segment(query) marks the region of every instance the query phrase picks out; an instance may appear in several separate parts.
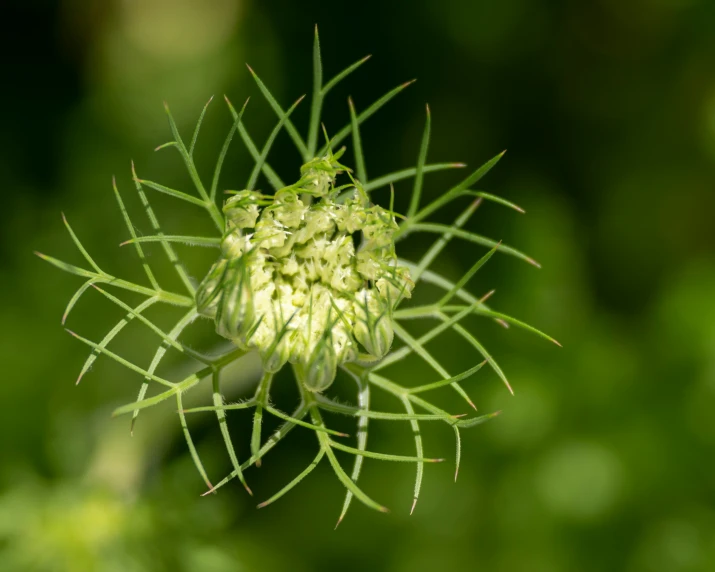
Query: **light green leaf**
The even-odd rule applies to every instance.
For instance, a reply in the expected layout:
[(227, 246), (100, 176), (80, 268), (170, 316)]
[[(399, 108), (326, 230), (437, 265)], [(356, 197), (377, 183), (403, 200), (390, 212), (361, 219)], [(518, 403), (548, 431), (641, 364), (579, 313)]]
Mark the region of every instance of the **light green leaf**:
[(431, 115), (429, 106), (427, 104), (426, 109), (426, 120), (416, 170), (414, 185), (408, 210), (406, 215), (408, 219), (414, 216), (418, 208), (421, 196), (423, 183), (424, 169), (426, 161), (429, 144), (431, 125)]
[[(259, 89), (279, 118), (283, 118), (286, 114), (280, 105), (270, 92), (263, 82), (251, 67), (247, 63), (247, 67), (257, 84)], [(285, 127), (299, 152), (302, 158), (308, 157), (308, 149), (297, 129), (290, 119), (285, 118)]]

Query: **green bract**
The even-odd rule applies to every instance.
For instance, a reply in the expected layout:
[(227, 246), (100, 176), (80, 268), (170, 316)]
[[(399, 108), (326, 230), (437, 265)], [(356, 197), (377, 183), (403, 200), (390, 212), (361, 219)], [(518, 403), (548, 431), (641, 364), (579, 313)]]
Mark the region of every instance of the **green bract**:
[[(433, 403), (428, 396), (447, 385), (470, 406), (475, 407), (461, 384), (487, 364), (511, 391), (507, 377), (483, 344), (460, 322), (469, 315), (482, 315), (501, 325), (513, 324), (555, 341), (520, 321), (492, 310), (485, 304), (489, 294), (477, 298), (466, 289), (467, 283), (497, 250), (537, 265), (532, 259), (512, 248), (466, 229), (467, 222), (484, 200), (522, 210), (514, 204), (473, 187), (501, 159), (501, 153), (426, 204), (422, 200), (424, 177), (429, 172), (465, 167), (458, 163), (427, 164), (431, 119), (429, 109), (416, 166), (368, 180), (358, 127), (412, 82), (400, 85), (359, 113), (349, 100), (350, 121), (323, 146), (317, 145), (323, 100), (332, 88), (366, 61), (361, 59), (324, 83), (316, 28), (313, 93), (307, 135), (304, 139), (289, 117), (300, 100), (285, 111), (256, 74), (250, 70), (261, 92), (279, 120), (260, 150), (242, 122), (245, 107), (237, 112), (227, 99), (233, 123), (218, 157), (210, 185), (205, 185), (194, 163), (194, 150), (208, 103), (187, 146), (167, 108), (173, 140), (159, 148), (175, 147), (186, 166), (194, 191), (186, 192), (138, 177), (132, 166), (136, 190), (154, 234), (139, 237), (115, 183), (114, 191), (132, 243), (147, 279), (143, 285), (108, 274), (93, 259), (65, 219), (69, 234), (88, 264), (86, 269), (40, 254), (47, 262), (86, 279), (67, 306), (62, 322), (89, 287), (94, 287), (126, 314), (98, 343), (72, 334), (93, 349), (80, 374), (80, 379), (101, 354), (123, 365), (142, 381), (137, 400), (117, 409), (114, 414), (132, 414), (132, 425), (142, 410), (172, 399), (193, 461), (211, 493), (236, 477), (249, 490), (244, 473), (296, 427), (308, 429), (316, 435), (318, 452), (308, 467), (260, 507), (271, 503), (291, 489), (326, 458), (347, 491), (340, 520), (355, 497), (372, 508), (386, 511), (357, 486), (364, 459), (411, 462), (416, 466), (412, 510), (419, 496), (425, 463), (441, 460), (424, 457), (421, 423), (434, 420), (448, 424), (455, 433), (458, 471), (461, 449), (460, 430), (482, 423), (497, 414), (458, 416)], [(162, 193), (204, 210), (217, 230), (214, 236), (164, 235), (147, 190)], [(215, 485), (208, 476), (192, 437), (186, 414), (209, 411), (216, 417), (233, 470)], [(370, 419), (409, 423), (414, 437), (414, 456), (379, 453), (366, 448)], [(226, 404), (222, 387), (234, 362), (255, 351), (261, 356), (262, 372), (253, 397), (240, 403)], [(236, 133), (255, 161), (244, 189), (219, 200), (220, 171)], [(456, 282), (430, 269), (432, 263), (455, 238), (490, 249)], [(157, 344), (147, 366), (122, 357), (108, 347), (130, 321), (138, 322), (156, 334)], [(427, 348), (431, 340), (451, 332), (472, 346), (477, 364), (461, 373), (450, 372)], [(301, 159), (295, 167), (297, 182), (287, 186), (267, 161), (274, 140), (284, 129), (294, 142)], [(231, 349), (204, 354), (185, 345), (181, 336), (200, 316), (213, 319), (218, 340), (229, 339)], [(273, 406), (270, 398), (275, 374), (290, 363), (301, 399), (290, 415)], [(176, 242), (219, 250), (206, 261), (213, 264), (197, 288), (174, 246)], [(249, 458), (238, 458), (226, 419), (233, 411), (254, 410)], [(373, 191), (412, 179), (412, 194), (404, 217), (374, 203)], [(381, 370), (413, 354), (434, 372), (416, 384), (392, 381)], [(160, 281), (143, 249), (157, 242), (175, 270), (181, 293)], [(416, 232), (436, 235), (435, 241), (419, 260), (398, 259), (399, 243)], [(357, 418), (358, 434), (351, 445), (347, 435), (329, 428), (322, 415), (327, 411)], [(176, 352), (193, 364), (182, 379), (156, 374), (168, 352)], [(148, 309), (160, 305), (183, 308), (183, 316), (167, 331), (145, 315)], [(461, 215), (450, 226), (426, 220), (441, 207), (464, 197), (470, 199)], [(185, 410), (182, 397), (205, 380), (211, 380), (212, 404)], [(403, 305), (424, 282), (444, 293), (427, 305)], [(401, 411), (378, 411), (371, 406), (371, 393), (375, 389), (397, 398)], [(328, 395), (337, 383), (356, 384), (355, 404), (340, 403)], [(338, 163), (345, 148), (333, 153), (333, 149), (350, 136), (355, 168)], [(143, 300), (133, 307), (99, 285), (143, 296)], [(268, 437), (262, 433), (264, 414), (280, 418), (284, 423)], [(432, 320), (437, 324), (418, 337), (410, 333), (412, 320)], [(336, 457), (335, 450), (355, 455), (349, 474)], [(256, 191), (261, 176), (274, 192)]]

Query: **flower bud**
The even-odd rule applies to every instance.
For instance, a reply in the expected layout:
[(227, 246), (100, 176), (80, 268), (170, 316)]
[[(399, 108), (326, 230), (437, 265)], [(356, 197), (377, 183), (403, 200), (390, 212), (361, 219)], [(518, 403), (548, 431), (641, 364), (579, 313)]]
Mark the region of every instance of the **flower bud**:
[[(277, 191), (272, 197), (253, 191), (241, 191), (227, 200), (223, 209), (227, 220), (221, 247), (221, 257), (201, 284), (196, 294), (197, 308), (201, 314), (214, 318), (217, 332), (243, 349), (256, 350), (262, 358), (264, 371), (275, 373), (288, 362), (295, 364), (302, 385), (310, 391), (319, 392), (329, 387), (335, 377), (338, 365), (356, 360), (362, 352), (382, 359), (389, 351), (393, 340), (392, 311), (402, 298), (409, 297), (413, 286), (408, 269), (398, 265), (394, 244), (395, 220), (391, 212), (372, 204), (358, 182), (354, 180), (355, 192), (339, 202), (335, 198), (344, 187), (335, 187), (335, 176), (346, 168), (338, 162), (340, 152), (313, 159), (304, 165), (298, 182)], [(313, 203), (306, 206), (299, 197), (313, 196)], [(354, 240), (359, 232), (360, 245), (357, 249)]]
[(245, 190), (239, 192), (227, 200), (223, 208), (223, 211), (230, 225), (238, 229), (251, 228), (255, 227), (256, 221), (259, 215), (259, 211), (257, 203), (260, 193), (253, 191)]
[(364, 206), (361, 203), (358, 197), (347, 201), (342, 205), (336, 205), (336, 222), (338, 230), (347, 232), (351, 234), (360, 230), (364, 227), (367, 217)]
[(254, 238), (255, 242), (263, 248), (269, 249), (283, 246), (286, 240), (286, 233), (281, 223), (275, 220), (271, 217), (265, 217), (256, 223)]
[(336, 176), (346, 168), (338, 163), (338, 155), (329, 154), (323, 157), (316, 157), (301, 167), (301, 180), (308, 191), (319, 196), (327, 196), (330, 191)]
[(396, 225), (391, 215), (381, 207), (375, 206), (368, 215), (363, 229), (363, 233), (366, 240), (365, 249), (370, 250), (374, 250), (388, 247), (394, 243), (393, 236)]
[(373, 291), (364, 290), (356, 296), (355, 309), (355, 316), (356, 320), (353, 330), (354, 337), (366, 350), (370, 354), (377, 358), (383, 358), (389, 350), (393, 341), (394, 333), (391, 325), (387, 306), (385, 302), (375, 296)]
[[(297, 313), (297, 311), (285, 321), (281, 312), (277, 311), (273, 311), (273, 318), (271, 322), (266, 322), (266, 326), (270, 331), (272, 335), (272, 341), (263, 338), (259, 335), (261, 349), (260, 351), (263, 363), (264, 370), (271, 373), (277, 373), (285, 364), (289, 360), (291, 352), (291, 339), (293, 336), (293, 331), (289, 328), (290, 324)], [(278, 290), (285, 290), (284, 287)]]
[(300, 224), (307, 209), (294, 191), (289, 189), (283, 189), (276, 192), (275, 199), (276, 207), (274, 211), (274, 215), (275, 219), (288, 228), (297, 228)]
[(404, 267), (395, 267), (383, 277), (377, 280), (375, 284), (380, 296), (390, 304), (394, 305), (402, 298), (410, 298), (414, 285), (408, 270)]
[(227, 265), (227, 260), (221, 259), (211, 267), (208, 273), (199, 286), (196, 292), (196, 302), (197, 312), (202, 315), (213, 318), (216, 314), (216, 309), (219, 303), (223, 284), (223, 279)]
[(301, 382), (308, 391), (319, 393), (328, 388), (334, 380), (337, 372), (337, 357), (329, 340), (324, 337), (316, 346), (306, 363), (303, 364), (302, 371)]
[(279, 340), (272, 343), (267, 350), (261, 352), (262, 361), (264, 370), (270, 373), (277, 373), (287, 362), (290, 356), (291, 347), (289, 338), (290, 332), (284, 330), (283, 335), (278, 334)]
[(304, 226), (295, 232), (295, 240), (297, 244), (302, 244), (306, 243), (317, 236), (323, 234), (333, 234), (335, 227), (335, 223), (328, 209), (322, 208), (318, 205), (313, 209), (307, 211), (304, 217)]
[(244, 250), (245, 242), (245, 238), (241, 235), (240, 231), (235, 230), (226, 234), (225, 235), (221, 243), (221, 247), (222, 257), (225, 259), (234, 259), (240, 257)]
[(230, 262), (223, 281), (224, 285), (220, 302), (217, 308), (216, 322), (217, 330), (219, 334), (232, 340), (242, 346), (245, 344), (245, 337), (254, 324), (255, 315), (252, 290), (248, 271), (244, 260), (246, 256)]
[(366, 250), (361, 250), (356, 257), (356, 268), (360, 275), (366, 280), (377, 280), (382, 272), (382, 266), (380, 258), (374, 251)]

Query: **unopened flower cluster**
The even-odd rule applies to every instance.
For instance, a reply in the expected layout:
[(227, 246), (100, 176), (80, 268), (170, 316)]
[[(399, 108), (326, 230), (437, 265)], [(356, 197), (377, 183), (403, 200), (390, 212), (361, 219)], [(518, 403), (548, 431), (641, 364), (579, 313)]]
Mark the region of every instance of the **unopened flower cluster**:
[[(335, 179), (345, 168), (337, 162), (337, 155), (331, 154), (302, 165), (300, 181), (267, 197), (256, 191), (240, 191), (227, 200), (223, 208), (227, 226), (221, 245), (221, 257), (213, 266), (197, 291), (197, 308), (201, 314), (214, 318), (217, 332), (241, 348), (259, 350), (266, 371), (276, 372), (287, 362), (294, 364), (303, 386), (310, 391), (321, 392), (333, 382), (339, 364), (360, 359), (379, 359), (389, 351), (393, 338), (391, 311), (401, 299), (410, 296), (413, 285), (407, 269), (397, 263), (393, 235), (397, 227), (392, 213), (370, 202), (357, 181), (343, 187), (335, 187)], [(360, 239), (357, 249), (353, 237)]]

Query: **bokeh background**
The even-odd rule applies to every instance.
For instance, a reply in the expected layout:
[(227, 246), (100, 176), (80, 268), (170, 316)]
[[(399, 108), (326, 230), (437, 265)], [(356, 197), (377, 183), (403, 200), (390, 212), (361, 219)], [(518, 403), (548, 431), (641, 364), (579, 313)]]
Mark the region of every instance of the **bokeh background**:
[[(11, 571), (115, 571), (428, 570), (685, 572), (715, 570), (715, 3), (709, 0), (484, 1), (440, 0), (325, 2), (223, 0), (8, 0), (3, 5), (0, 176), (2, 183), (0, 353), (0, 569)], [(427, 101), (434, 117), (430, 161), (464, 161), (475, 167), (506, 147), (508, 153), (482, 186), (525, 207), (527, 216), (485, 204), (468, 227), (525, 250), (544, 265), (540, 271), (508, 256), (495, 256), (470, 284), (477, 295), (496, 287), (493, 306), (542, 328), (565, 344), (562, 350), (526, 333), (477, 319), (469, 323), (484, 338), (516, 388), (513, 398), (486, 368), (467, 384), (481, 411), (504, 410), (499, 419), (465, 432), (461, 476), (453, 483), (451, 462), (427, 467), (423, 495), (411, 517), (411, 467), (367, 461), (361, 484), (393, 511), (377, 515), (356, 502), (339, 530), (333, 531), (343, 492), (329, 469), (319, 470), (279, 503), (261, 511), (235, 482), (213, 497), (200, 498), (205, 487), (192, 465), (171, 405), (146, 412), (130, 438), (127, 418), (111, 419), (112, 408), (133, 400), (141, 379), (102, 358), (78, 388), (73, 384), (88, 350), (63, 332), (59, 317), (80, 279), (58, 272), (32, 255), (34, 249), (74, 262), (80, 260), (59, 218), (62, 210), (98, 260), (119, 276), (137, 273), (133, 252), (116, 247), (127, 236), (110, 190), (113, 173), (141, 232), (151, 233), (131, 186), (129, 159), (148, 178), (188, 188), (178, 155), (151, 151), (170, 137), (161, 101), (167, 100), (186, 135), (206, 100), (215, 94), (198, 147), (199, 167), (210, 165), (231, 122), (220, 95), (239, 103), (251, 94), (246, 124), (260, 143), (276, 121), (243, 64), (249, 62), (285, 106), (311, 89), (312, 32), (319, 23), (327, 78), (368, 52), (375, 57), (332, 93), (326, 105), (326, 127), (335, 131), (348, 120), (347, 95), (361, 108), (403, 80), (420, 79), (366, 124), (362, 132), (370, 176), (415, 164)], [(301, 429), (247, 476), (260, 501), (279, 489), (313, 453), (315, 437)], [(93, 292), (71, 314), (68, 327), (96, 340), (121, 315)], [(198, 445), (214, 480), (230, 469), (211, 418), (191, 418)], [(484, 251), (456, 241), (439, 261), (439, 270), (455, 279)], [(375, 421), (370, 439), (376, 449), (411, 451), (410, 433)], [(240, 189), (251, 165), (239, 139), (234, 140), (223, 185)], [(288, 136), (282, 132), (270, 160), (289, 181), (300, 165)], [(155, 197), (168, 230), (187, 233), (197, 221), (192, 213)], [(430, 347), (460, 372), (478, 359), (446, 338)], [(426, 426), (428, 455), (451, 456), (454, 446), (448, 428)], [(152, 349), (152, 335), (136, 328), (113, 347), (125, 356)], [(425, 193), (432, 198), (459, 179), (459, 172), (428, 176)], [(394, 377), (425, 376), (423, 364), (409, 360), (392, 371)], [(233, 395), (246, 395), (256, 368), (245, 363)], [(441, 210), (437, 219), (449, 223), (464, 204)], [(401, 253), (416, 257), (426, 244), (417, 239)], [(214, 255), (186, 249), (181, 252), (196, 263)], [(308, 107), (305, 103), (294, 119), (305, 126)], [(410, 185), (397, 186), (398, 207)]]

